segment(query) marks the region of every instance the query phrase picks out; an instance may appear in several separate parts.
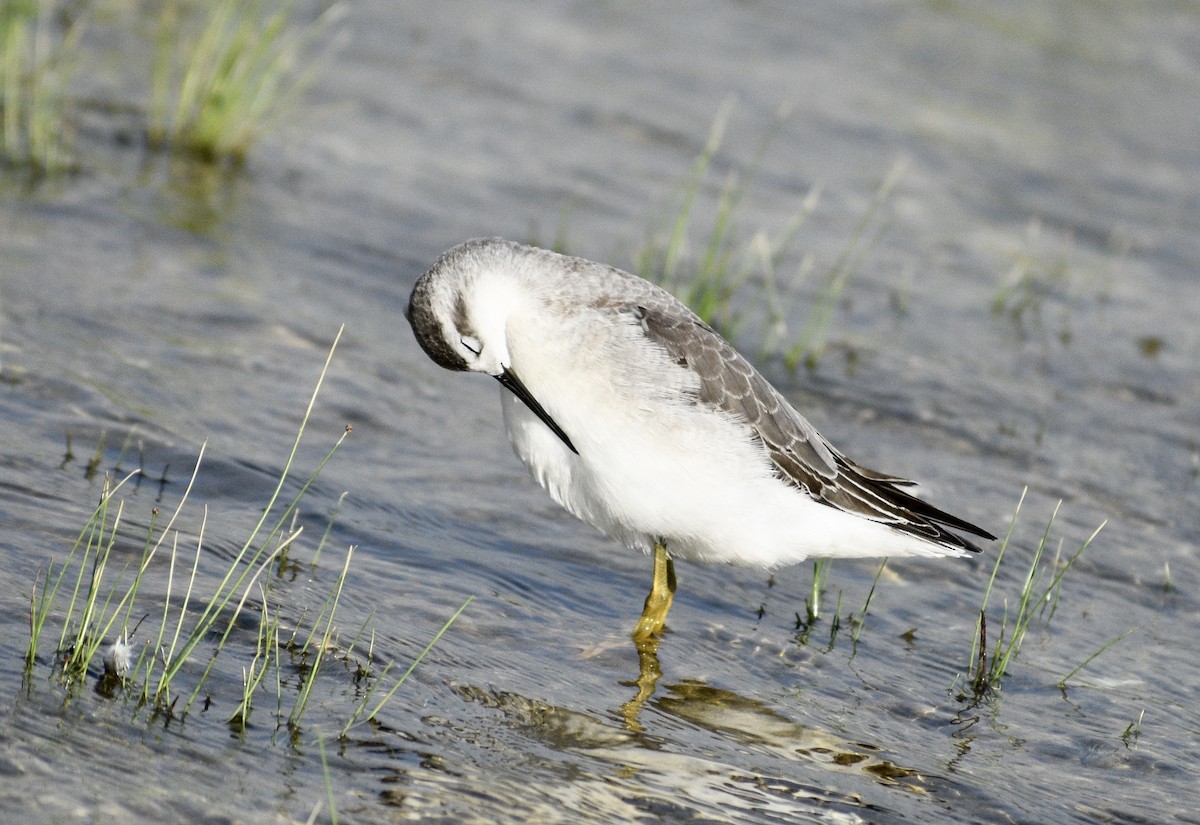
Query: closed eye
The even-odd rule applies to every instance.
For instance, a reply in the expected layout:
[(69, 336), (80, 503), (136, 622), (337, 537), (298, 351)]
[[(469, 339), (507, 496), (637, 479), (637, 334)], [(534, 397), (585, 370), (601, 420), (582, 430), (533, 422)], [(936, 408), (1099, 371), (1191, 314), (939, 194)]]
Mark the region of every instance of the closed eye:
[(479, 355), (482, 351), (482, 344), (479, 340), (469, 336), (462, 336), (460, 341), (463, 346), (476, 355)]

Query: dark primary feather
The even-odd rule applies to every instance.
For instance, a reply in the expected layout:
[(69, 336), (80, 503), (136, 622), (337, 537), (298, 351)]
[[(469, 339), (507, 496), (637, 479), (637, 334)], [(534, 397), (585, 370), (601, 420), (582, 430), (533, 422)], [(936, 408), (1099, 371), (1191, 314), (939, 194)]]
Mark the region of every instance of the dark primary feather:
[(979, 547), (944, 528), (948, 527), (990, 539), (995, 537), (981, 528), (922, 501), (901, 488), (914, 482), (859, 467), (835, 449), (720, 335), (668, 295), (647, 290), (638, 306), (625, 307), (649, 338), (663, 347), (672, 359), (692, 369), (700, 378), (699, 400), (744, 419), (764, 445), (781, 478), (797, 486), (818, 501), (847, 512), (855, 513), (934, 543), (979, 552)]

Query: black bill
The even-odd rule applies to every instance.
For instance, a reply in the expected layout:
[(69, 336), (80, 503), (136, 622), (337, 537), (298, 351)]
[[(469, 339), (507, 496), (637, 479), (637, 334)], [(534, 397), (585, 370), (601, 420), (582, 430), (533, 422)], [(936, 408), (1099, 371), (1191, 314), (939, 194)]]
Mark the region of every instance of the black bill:
[(494, 376), (499, 382), (503, 386), (526, 405), (554, 434), (558, 436), (567, 447), (578, 456), (578, 452), (567, 435), (544, 409), (516, 375), (516, 374), (506, 368), (501, 374)]

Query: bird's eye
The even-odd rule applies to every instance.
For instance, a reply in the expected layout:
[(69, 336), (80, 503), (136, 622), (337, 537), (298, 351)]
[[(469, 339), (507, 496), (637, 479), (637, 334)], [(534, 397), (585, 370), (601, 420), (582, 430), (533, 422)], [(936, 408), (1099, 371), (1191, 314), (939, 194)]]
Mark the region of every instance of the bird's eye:
[(460, 340), (462, 345), (476, 355), (479, 355), (482, 351), (482, 343), (477, 339), (470, 336), (462, 336)]

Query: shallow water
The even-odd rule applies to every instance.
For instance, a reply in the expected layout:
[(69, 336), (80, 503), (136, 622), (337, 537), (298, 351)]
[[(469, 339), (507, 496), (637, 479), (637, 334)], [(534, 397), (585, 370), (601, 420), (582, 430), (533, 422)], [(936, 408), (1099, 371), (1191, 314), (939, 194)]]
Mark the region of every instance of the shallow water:
[[(281, 128), (256, 148), (245, 171), (224, 175), (129, 147), (126, 109), (85, 109), (80, 124), (81, 175), (29, 188), (9, 172), (0, 190), (0, 522), (0, 674), (11, 698), (0, 716), (0, 808), (23, 821), (304, 821), (332, 785), (340, 821), (687, 821), (736, 822), (1195, 821), (1200, 719), (1195, 711), (1200, 437), (1196, 268), (1200, 267), (1199, 14), (1189, 5), (1010, 2), (878, 4), (850, 13), (837, 4), (655, 4), (462, 4), (412, 11), (406, 4), (357, 3), (344, 24), (352, 34)], [(875, 225), (887, 229), (868, 251), (834, 313), (830, 348), (813, 371), (763, 368), (829, 438), (862, 463), (919, 478), (932, 501), (1001, 533), (1028, 484), (1030, 489), (991, 603), (993, 632), (1059, 499), (1050, 545), (1072, 553), (1102, 521), (1108, 524), (1067, 578), (1053, 619), (1035, 623), (1001, 692), (978, 705), (958, 697), (975, 619), (997, 546), (969, 562), (890, 562), (856, 645), (847, 621), (832, 638), (829, 615), (840, 592), (843, 618), (862, 610), (877, 564), (833, 564), (823, 618), (808, 634), (797, 628), (812, 569), (765, 572), (684, 565), (653, 696), (634, 707), (640, 663), (627, 635), (649, 583), (649, 564), (573, 521), (528, 480), (506, 445), (492, 382), (441, 371), (420, 353), (400, 315), (413, 281), (443, 248), (481, 233), (550, 241), (563, 225), (569, 251), (625, 266), (701, 150), (716, 113), (732, 99), (732, 116), (703, 201), (710, 212), (726, 171), (747, 168), (782, 105), (791, 110), (762, 157), (741, 214), (745, 228), (780, 232), (814, 185), (822, 195), (780, 270), (785, 280), (811, 251), (817, 275), (831, 268), (897, 158), (906, 170)], [(279, 475), (325, 355), (342, 322), (347, 325), (298, 459), (302, 478), (350, 423), (354, 430), (304, 500), (296, 562), (272, 579), (272, 597), (292, 622), (320, 609), (350, 544), (357, 545), (337, 622), (347, 638), (370, 621), (377, 660), (406, 666), (469, 595), (474, 600), (387, 706), (379, 722), (336, 740), (362, 689), (347, 668), (330, 667), (297, 735), (275, 726), (275, 694), (262, 695), (244, 734), (226, 726), (254, 651), (254, 626), (240, 627), (206, 687), (211, 707), (168, 722), (88, 688), (69, 698), (51, 679), (48, 643), (30, 681), (22, 683), (29, 591), (47, 561), (61, 562), (99, 496), (103, 473), (146, 472), (124, 495), (128, 533), (121, 552), (135, 559), (153, 511), (177, 503), (203, 442), (207, 453), (180, 527), (192, 543), (208, 505), (200, 579), (209, 586), (243, 542)], [(88, 30), (100, 48), (85, 97), (137, 103), (139, 69), (151, 47), (116, 14)], [(820, 285), (816, 276), (787, 287), (794, 333)], [(318, 565), (306, 565), (342, 492), (348, 493)], [(1055, 683), (1101, 647), (1133, 628), (1061, 689)], [(152, 570), (142, 596), (166, 593), (165, 570)], [(752, 321), (738, 339), (751, 350), (759, 337)], [(1121, 737), (1144, 710), (1139, 736)]]

